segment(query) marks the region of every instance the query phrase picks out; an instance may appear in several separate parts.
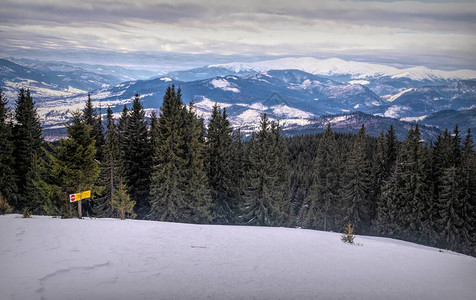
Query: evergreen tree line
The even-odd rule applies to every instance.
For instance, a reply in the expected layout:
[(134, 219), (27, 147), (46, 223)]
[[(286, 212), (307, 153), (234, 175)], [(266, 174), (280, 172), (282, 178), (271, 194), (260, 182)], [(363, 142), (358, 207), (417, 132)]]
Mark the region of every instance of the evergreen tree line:
[(307, 228), (336, 231), (341, 231), (344, 226), (349, 223), (356, 227), (357, 234), (385, 236), (476, 255), (476, 153), (472, 135), (469, 129), (463, 139), (457, 125), (451, 133), (447, 130), (434, 141), (427, 144), (421, 139), (418, 125), (411, 128), (404, 142), (397, 141), (393, 125), (377, 138), (367, 137), (363, 124), (357, 135), (334, 133), (329, 125), (326, 131), (321, 134), (288, 138), (291, 171), (291, 201), (295, 217), (292, 225)]
[[(421, 140), (418, 124), (411, 128), (406, 139), (398, 143), (393, 126), (376, 138), (368, 137), (363, 126), (357, 135), (336, 133), (329, 125), (325, 133), (284, 138), (278, 122), (270, 121), (264, 113), (256, 130), (246, 142), (239, 130), (233, 131), (225, 110), (215, 105), (206, 127), (205, 120), (196, 115), (193, 103), (187, 106), (183, 102), (180, 89), (170, 86), (166, 90), (159, 116), (153, 111), (148, 121), (138, 94), (129, 108), (125, 105), (119, 119), (115, 120), (111, 108), (107, 110), (104, 130), (101, 112), (94, 108), (89, 96), (84, 109), (73, 113), (67, 128), (67, 137), (54, 144), (44, 142), (41, 135), (41, 126), (29, 91), (20, 90), (14, 113), (7, 110), (7, 102), (2, 94), (0, 104), (0, 195), (18, 212), (29, 209), (32, 213), (71, 217), (82, 215), (101, 217), (136, 217), (144, 219), (178, 222), (298, 227), (340, 232), (350, 222), (359, 234), (387, 236), (476, 255), (476, 154), (470, 130), (462, 138), (457, 126), (451, 133), (447, 130), (428, 145)], [(94, 192), (91, 199), (83, 200), (81, 206), (69, 202), (68, 195), (90, 189)]]

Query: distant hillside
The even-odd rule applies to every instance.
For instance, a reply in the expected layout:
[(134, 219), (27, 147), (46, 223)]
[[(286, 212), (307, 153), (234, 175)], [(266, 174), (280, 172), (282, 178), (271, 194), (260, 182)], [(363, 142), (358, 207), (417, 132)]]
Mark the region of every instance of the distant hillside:
[[(329, 123), (330, 123), (334, 131), (346, 133), (357, 133), (364, 123), (368, 135), (378, 137), (382, 130), (386, 131), (393, 125), (398, 139), (401, 140), (405, 139), (411, 126), (415, 126), (415, 123), (407, 122), (385, 117), (376, 116), (359, 112), (354, 113), (323, 116), (315, 119), (311, 119), (309, 124), (305, 125), (296, 125), (288, 127), (283, 131), (287, 135), (295, 135), (316, 133), (323, 132)], [(420, 124), (419, 126), (421, 131), (422, 139), (428, 142), (436, 137), (442, 131), (438, 128)]]
[(461, 131), (466, 132), (469, 127), (473, 134), (476, 134), (476, 107), (471, 109), (458, 111), (452, 110), (446, 110), (435, 113), (425, 118), (421, 122), (422, 124), (431, 125), (439, 128), (443, 130), (446, 128), (453, 129), (457, 123)]
[(18, 91), (21, 87), (29, 88), (35, 100), (40, 101), (54, 99), (60, 97), (70, 97), (83, 94), (107, 87), (113, 86), (125, 81), (149, 78), (157, 74), (154, 72), (138, 70), (131, 70), (119, 67), (82, 64), (74, 64), (58, 62), (46, 62), (33, 60), (19, 59), (4, 59), (0, 58), (0, 86), (5, 93), (8, 99), (16, 99)]
[(74, 68), (79, 68), (89, 72), (109, 76), (114, 76), (118, 81), (118, 83), (126, 81), (147, 79), (159, 75), (159, 73), (151, 71), (145, 70), (134, 69), (126, 68), (118, 66), (110, 65), (89, 64), (81, 63), (73, 63), (60, 61), (56, 62), (48, 62), (36, 60), (28, 59), (22, 59), (8, 58), (15, 62), (20, 63), (32, 68), (48, 68), (48, 66), (62, 66)]

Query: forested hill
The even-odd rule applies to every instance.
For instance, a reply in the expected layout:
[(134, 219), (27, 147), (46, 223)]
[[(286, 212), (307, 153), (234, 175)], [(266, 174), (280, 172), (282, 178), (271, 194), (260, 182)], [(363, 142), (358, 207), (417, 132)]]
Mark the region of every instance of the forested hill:
[[(355, 112), (333, 115), (329, 115), (323, 116), (309, 120), (308, 124), (300, 125), (292, 125), (284, 129), (283, 133), (288, 136), (319, 133), (324, 132), (329, 123), (336, 132), (357, 134), (363, 124), (365, 124), (366, 132), (369, 136), (378, 137), (382, 130), (393, 127), (398, 141), (402, 141), (406, 138), (408, 131), (417, 123), (404, 121), (396, 119), (372, 115), (361, 112)], [(424, 141), (429, 142), (436, 139), (436, 137), (444, 131), (435, 125), (422, 125), (423, 121), (419, 121), (419, 127), (421, 136)], [(470, 124), (464, 123), (462, 128), (471, 128)], [(465, 121), (465, 118), (460, 119)], [(434, 124), (431, 122), (427, 124)], [(474, 127), (476, 128), (476, 123)]]
[[(382, 130), (378, 138), (369, 137), (365, 126), (361, 126), (356, 134), (336, 133), (330, 121), (323, 133), (285, 138), (279, 124), (262, 115), (258, 127), (245, 142), (239, 130), (233, 131), (226, 110), (215, 105), (205, 127), (205, 120), (196, 115), (193, 105), (184, 105), (181, 92), (172, 85), (166, 89), (159, 115), (154, 112), (148, 121), (138, 94), (130, 106), (124, 106), (120, 117), (115, 117), (111, 109), (107, 110), (107, 125), (104, 129), (90, 97), (82, 109), (73, 113), (67, 128), (67, 137), (55, 145), (45, 143), (41, 135), (42, 129), (29, 91), (20, 90), (14, 111), (9, 111), (3, 97), (0, 102), (0, 189), (2, 213), (10, 211), (60, 216), (66, 218), (81, 216), (136, 218), (174, 222), (296, 227), (341, 232), (345, 224), (352, 224), (358, 234), (387, 236), (476, 255), (476, 153), (471, 130), (461, 132), (457, 127), (441, 132), (431, 144), (423, 140), (419, 125), (411, 126), (402, 142), (397, 141), (397, 132), (392, 125)], [(68, 195), (92, 189), (91, 198), (70, 204)]]

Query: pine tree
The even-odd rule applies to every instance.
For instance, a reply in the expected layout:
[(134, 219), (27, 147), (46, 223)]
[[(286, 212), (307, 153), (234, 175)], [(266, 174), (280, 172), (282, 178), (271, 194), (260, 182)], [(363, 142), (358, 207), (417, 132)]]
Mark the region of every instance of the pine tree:
[(428, 220), (429, 216), (429, 212), (425, 208), (431, 205), (431, 191), (427, 172), (429, 160), (428, 151), (423, 147), (418, 123), (415, 128), (411, 128), (407, 137), (403, 143), (401, 150), (397, 159), (397, 167), (390, 181), (386, 186), (382, 194), (384, 203), (387, 203), (387, 208), (390, 222), (387, 226), (387, 232), (396, 237), (403, 238), (414, 241), (424, 237), (429, 226), (423, 224), (422, 220)]
[(433, 203), (435, 204), (431, 212), (434, 223), (432, 227), (435, 245), (445, 247), (446, 245), (446, 231), (447, 215), (446, 211), (448, 207), (449, 203), (441, 203), (445, 197), (441, 197), (445, 183), (443, 178), (447, 178), (449, 169), (456, 166), (454, 158), (455, 144), (450, 132), (446, 129), (442, 135), (438, 135), (437, 140), (433, 143), (432, 160), (432, 174), (431, 174), (433, 183), (432, 192)]
[(92, 127), (93, 126), (95, 122), (95, 118), (96, 114), (95, 109), (92, 104), (90, 93), (88, 93), (88, 98), (85, 106), (83, 110), (83, 117), (85, 121), (86, 124)]
[(290, 185), (290, 175), (288, 155), (288, 149), (281, 132), (281, 128), (278, 122), (271, 122), (270, 130), (273, 141), (272, 147), (271, 149), (274, 165), (271, 166), (275, 173), (275, 181), (273, 185), (276, 189), (271, 189), (273, 199), (279, 212), (279, 216), (276, 224), (279, 226), (289, 226), (291, 222), (292, 205), (290, 199), (289, 189)]
[(152, 149), (154, 149), (158, 143), (159, 138), (158, 133), (158, 128), (159, 124), (156, 112), (153, 110), (151, 114), (150, 120), (150, 124), (149, 133), (151, 144)]
[(279, 151), (284, 151), (283, 142), (279, 127), (275, 124), (270, 124), (268, 117), (265, 113), (261, 119), (259, 132), (253, 134), (249, 146), (248, 162), (249, 166), (246, 178), (246, 186), (243, 198), (244, 202), (243, 209), (243, 221), (247, 224), (270, 226), (276, 226), (285, 225), (288, 220), (289, 214), (289, 210), (286, 201), (289, 201), (288, 193), (289, 189), (289, 174), (287, 168), (287, 162)]
[[(117, 124), (117, 129), (120, 152), (121, 162), (122, 163), (122, 160), (125, 156), (126, 149), (128, 148), (127, 131), (128, 124), (129, 118), (129, 112), (126, 105), (124, 105), (123, 110)], [(125, 167), (122, 165), (121, 168)]]
[(335, 229), (337, 221), (335, 218), (340, 207), (341, 207), (339, 194), (340, 188), (340, 175), (339, 162), (337, 158), (337, 145), (334, 133), (329, 123), (321, 139), (317, 150), (314, 168), (313, 181), (306, 202), (309, 208), (306, 227), (325, 230)]
[(218, 105), (215, 103), (209, 123), (206, 142), (207, 164), (206, 162), (207, 175), (210, 187), (212, 199), (212, 214), (215, 222), (221, 224), (228, 224), (232, 222), (235, 205), (233, 197), (232, 184), (233, 179), (232, 154), (232, 128), (227, 118), (225, 108), (222, 113)]
[(391, 125), (385, 136), (386, 138), (386, 144), (385, 151), (386, 153), (385, 158), (384, 171), (383, 175), (385, 179), (390, 177), (395, 167), (396, 159), (397, 161), (398, 149), (398, 144), (397, 139), (393, 125)]
[(442, 229), (439, 233), (444, 245), (453, 250), (457, 250), (456, 245), (459, 239), (458, 238), (459, 232), (464, 225), (464, 221), (461, 217), (463, 206), (458, 197), (458, 191), (459, 189), (456, 168), (453, 166), (445, 169), (442, 179), (443, 184), (441, 187), (441, 191), (438, 198), (437, 207), (439, 213), (439, 217), (436, 221), (439, 228)]
[[(205, 163), (205, 146), (204, 135), (205, 131), (204, 126), (204, 120), (196, 116), (192, 102), (186, 112), (186, 147), (185, 151), (186, 167), (186, 185), (185, 190), (187, 194), (188, 209), (186, 215), (186, 221), (194, 223), (209, 223), (211, 219), (210, 208), (211, 197), (204, 165)], [(181, 98), (181, 92), (179, 88), (177, 96)]]
[(34, 102), (28, 90), (21, 89), (16, 104), (15, 117), (16, 123), (14, 127), (14, 137), (15, 145), (14, 156), (18, 190), (20, 195), (14, 206), (19, 211), (25, 207), (30, 205), (29, 203), (34, 201), (36, 195), (28, 193), (29, 189), (25, 189), (29, 177), (31, 177), (32, 166), (34, 157), (38, 158), (42, 156), (42, 147), (43, 141), (42, 134), (42, 130), (38, 115), (34, 106)]
[[(53, 171), (62, 189), (64, 202), (65, 204), (61, 209), (63, 216), (73, 216), (73, 212), (67, 196), (70, 194), (92, 189), (95, 181), (99, 173), (98, 163), (94, 160), (96, 152), (95, 141), (90, 135), (91, 127), (86, 125), (82, 117), (81, 112), (73, 112), (71, 121), (67, 126), (67, 138), (60, 140), (60, 144), (57, 150), (57, 159), (54, 166)], [(78, 216), (82, 216), (81, 204), (78, 202)]]
[(55, 175), (54, 166), (57, 162), (55, 155), (55, 149), (51, 148), (49, 144), (46, 144), (43, 157), (34, 157), (32, 169), (32, 173), (27, 182), (27, 188), (32, 189), (37, 196), (37, 200), (34, 205), (30, 206), (32, 212), (39, 214), (54, 215), (61, 215), (61, 210), (65, 203), (61, 188), (58, 184), (58, 179)]
[(387, 181), (390, 176), (385, 179), (385, 175), (386, 147), (384, 131), (382, 130), (377, 140), (377, 151), (374, 158), (374, 162), (372, 170), (372, 198), (374, 199), (376, 208), (376, 216), (373, 221), (376, 228), (376, 232), (384, 231), (383, 230), (386, 223), (387, 216), (386, 203), (383, 203), (381, 195), (381, 192), (385, 182)]
[(398, 237), (400, 227), (398, 217), (400, 198), (401, 200), (402, 183), (400, 179), (400, 168), (396, 167), (388, 180), (382, 185), (381, 194), (379, 200), (380, 205), (377, 208), (378, 210), (377, 219), (378, 230), (383, 236)]
[(105, 143), (103, 147), (103, 160), (100, 165), (101, 167), (101, 172), (99, 178), (100, 183), (99, 184), (102, 188), (100, 195), (94, 200), (95, 204), (93, 210), (97, 217), (115, 217), (116, 214), (112, 205), (112, 199), (120, 178), (120, 153), (118, 136), (114, 122), (112, 109), (108, 106), (107, 115), (107, 127)]
[(91, 126), (91, 134), (94, 140), (95, 138), (96, 156), (97, 160), (101, 161), (103, 156), (102, 149), (104, 142), (104, 136), (102, 122), (101, 111), (98, 116), (95, 108), (94, 108), (91, 100), (90, 93), (88, 93), (88, 99), (85, 107), (83, 110), (83, 117), (85, 121), (86, 125)]
[(247, 173), (246, 154), (246, 147), (245, 143), (242, 138), (242, 135), (240, 129), (237, 129), (232, 135), (232, 142), (230, 151), (232, 159), (231, 162), (231, 170), (233, 170), (233, 175), (230, 182), (229, 191), (232, 203), (234, 203), (233, 208), (233, 218), (232, 222), (237, 223), (242, 222), (239, 220), (240, 208), (240, 203), (242, 203), (242, 199), (245, 182), (245, 174)]
[(13, 129), (12, 123), (8, 121), (9, 117), (9, 111), (7, 106), (8, 102), (5, 98), (2, 90), (0, 89), (0, 165), (0, 195), (3, 195), (4, 201), (14, 203), (14, 200), (17, 193), (16, 182), (14, 167), (14, 146), (12, 133)]
[(346, 215), (345, 219), (346, 223), (350, 222), (361, 232), (368, 232), (370, 228), (370, 222), (374, 214), (371, 199), (371, 183), (370, 179), (371, 171), (369, 158), (367, 154), (366, 132), (363, 124), (354, 140), (350, 155), (347, 161), (344, 177), (344, 184), (342, 192), (343, 207), (346, 211)]
[(29, 212), (33, 214), (40, 215), (44, 214), (48, 212), (47, 207), (50, 194), (50, 188), (44, 179), (47, 175), (48, 170), (44, 160), (35, 153), (32, 160), (31, 168), (27, 175), (26, 179), (26, 183), (24, 188), (24, 192), (26, 195), (30, 195), (28, 205), (27, 207)]
[(122, 159), (124, 176), (127, 188), (132, 199), (136, 201), (135, 211), (140, 217), (144, 217), (149, 211), (149, 194), (151, 170), (152, 158), (152, 153), (147, 122), (145, 119), (145, 113), (138, 94), (136, 94), (130, 114), (127, 119), (127, 123), (124, 141), (123, 155)]
[(324, 134), (317, 134), (315, 135), (309, 135), (289, 138), (287, 142), (289, 153), (289, 164), (291, 172), (290, 177), (290, 195), (294, 219), (292, 225), (299, 227), (309, 227), (308, 222), (310, 204), (312, 200), (309, 196), (310, 191), (314, 181), (316, 169), (315, 168), (316, 155), (319, 146), (319, 142)]
[(156, 159), (152, 176), (151, 197), (151, 212), (149, 217), (156, 220), (190, 222), (209, 222), (209, 207), (210, 197), (204, 170), (203, 149), (204, 145), (203, 136), (203, 121), (197, 118), (192, 109), (188, 110), (183, 104), (180, 88), (176, 93), (174, 85), (167, 87), (163, 100), (157, 131), (158, 140), (154, 150)]
[(458, 125), (456, 125), (453, 131), (452, 138), (451, 137), (452, 143), (452, 147), (451, 160), (453, 165), (457, 168), (461, 168), (462, 158), (462, 150), (461, 143), (462, 143), (460, 135), (460, 131)]
[(382, 192), (395, 171), (397, 155), (397, 141), (393, 125), (391, 125), (385, 136), (382, 132), (377, 141), (377, 152), (374, 159), (373, 178), (374, 183), (373, 192), (373, 198), (375, 202), (376, 215), (374, 221), (377, 231), (383, 234), (386, 232), (386, 226), (389, 224), (388, 205), (382, 196)]
[(154, 151), (154, 156), (156, 160), (153, 168), (151, 190), (151, 212), (149, 217), (154, 220), (171, 221), (178, 221), (182, 220), (181, 210), (185, 207), (186, 197), (182, 188), (185, 183), (185, 176), (184, 172), (186, 162), (184, 156), (185, 146), (185, 117), (183, 104), (180, 98), (178, 98), (175, 90), (175, 86), (169, 86), (166, 91), (164, 96), (160, 114), (157, 134), (158, 138)]
[(134, 208), (136, 201), (131, 200), (126, 188), (125, 184), (120, 180), (118, 184), (117, 189), (114, 191), (111, 204), (118, 212), (121, 219), (122, 220), (126, 219), (127, 214), (132, 218), (135, 218)]
[(464, 222), (460, 234), (461, 242), (463, 246), (463, 250), (467, 253), (472, 255), (476, 255), (476, 153), (471, 131), (469, 128), (463, 144), (462, 151), (462, 161), (460, 175), (460, 187), (458, 196), (462, 205), (461, 216)]

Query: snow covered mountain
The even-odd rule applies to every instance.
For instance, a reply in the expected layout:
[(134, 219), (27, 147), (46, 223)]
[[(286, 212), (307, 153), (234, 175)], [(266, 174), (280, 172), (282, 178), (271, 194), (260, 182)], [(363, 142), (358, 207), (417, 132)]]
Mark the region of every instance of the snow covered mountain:
[(476, 107), (476, 78), (476, 71), (466, 70), (452, 72), (432, 70), (422, 67), (403, 69), (382, 65), (331, 59), (321, 60), (306, 57), (302, 58), (289, 58), (251, 63), (236, 63), (206, 66), (202, 68), (170, 73), (166, 76), (144, 80), (122, 82), (109, 71), (99, 66), (88, 66), (89, 70), (97, 71), (103, 74), (88, 71), (77, 66), (29, 61), (19, 63), (0, 59), (0, 81), (8, 99), (14, 100), (20, 87), (25, 86), (31, 89), (47, 134), (54, 132), (66, 123), (71, 111), (83, 107), (88, 91), (92, 91), (92, 97), (96, 107), (111, 106), (118, 116), (124, 104), (131, 103), (135, 94), (139, 93), (148, 112), (160, 109), (164, 91), (171, 83), (181, 87), (185, 104), (193, 100), (198, 113), (207, 120), (215, 103), (226, 109), (232, 124), (249, 132), (257, 126), (261, 115), (266, 112), (272, 119), (279, 120), (282, 126), (297, 132), (299, 125), (303, 130), (318, 117), (329, 115), (338, 115), (358, 112), (411, 122), (421, 121), (431, 115), (443, 110), (469, 110)]
[(290, 57), (273, 60), (263, 61), (249, 63), (243, 63), (239, 62), (224, 64), (209, 65), (204, 67), (190, 70), (171, 72), (167, 76), (178, 80), (189, 81), (209, 78), (215, 76), (236, 75), (240, 76), (266, 72), (270, 70), (280, 70), (295, 69), (316, 75), (331, 77), (335, 79), (364, 79), (384, 77), (389, 77), (393, 79), (402, 78), (418, 81), (433, 81), (465, 79), (472, 79), (476, 78), (476, 70), (470, 70), (446, 71), (429, 69), (425, 67), (417, 67), (401, 69), (385, 65), (342, 60), (337, 58), (322, 59), (318, 59), (310, 57)]
[(422, 118), (426, 116), (442, 110), (467, 110), (476, 107), (476, 80), (460, 80), (441, 85), (427, 86), (406, 89), (399, 93), (388, 98), (389, 103), (381, 108), (377, 114), (395, 118), (399, 118), (408, 120), (411, 118)]
[(104, 219), (66, 219), (38, 216), (23, 220), (20, 215), (1, 215), (0, 220), (0, 263), (1, 267), (0, 299), (233, 299), (461, 299), (473, 299), (476, 292), (476, 258), (456, 253), (392, 239), (357, 235), (353, 246), (340, 241), (340, 234), (305, 229), (239, 226), (200, 225), (134, 220)]
[[(380, 96), (372, 90), (372, 85), (354, 80), (342, 82), (297, 70), (272, 70), (265, 72), (240, 77), (235, 75), (221, 76), (188, 82), (177, 81), (167, 77), (138, 81), (126, 82), (115, 86), (97, 90), (91, 94), (97, 108), (111, 106), (118, 117), (124, 104), (131, 103), (135, 94), (139, 92), (145, 108), (149, 111), (160, 108), (164, 91), (171, 83), (181, 87), (184, 102), (194, 101), (197, 112), (207, 120), (215, 103), (226, 109), (233, 126), (242, 128), (244, 132), (252, 132), (257, 126), (261, 115), (266, 112), (272, 119), (279, 120), (283, 128), (292, 128), (297, 131), (297, 126), (306, 126), (312, 123), (312, 119), (321, 116), (355, 112), (360, 111), (368, 114), (411, 121), (417, 121), (426, 116), (441, 110), (454, 109), (468, 109), (476, 104), (476, 80), (462, 80), (452, 81), (441, 85), (408, 87), (400, 78), (391, 88), (395, 89), (394, 94)], [(84, 106), (86, 94), (78, 96), (44, 102), (39, 110), (48, 129), (53, 129), (66, 122), (70, 111)]]
[[(272, 118), (281, 120), (283, 125), (294, 123), (302, 124), (307, 119), (326, 114), (332, 114), (353, 111), (360, 109), (366, 110), (384, 104), (383, 100), (365, 86), (357, 84), (342, 83), (297, 70), (272, 70), (268, 72), (241, 77), (235, 76), (216, 77), (208, 79), (189, 82), (181, 82), (164, 77), (151, 80), (128, 82), (116, 86), (95, 91), (91, 95), (97, 107), (111, 106), (116, 113), (120, 112), (124, 104), (130, 103), (136, 93), (140, 93), (145, 109), (158, 109), (162, 103), (163, 94), (168, 85), (173, 84), (181, 86), (184, 102), (193, 101), (199, 114), (207, 118), (211, 113), (212, 107), (216, 102), (223, 108), (227, 108), (232, 124), (238, 127), (256, 125), (261, 114), (265, 112)], [(65, 122), (69, 111), (82, 106), (86, 98), (85, 94), (65, 99), (57, 99), (43, 104), (40, 109), (44, 118), (44, 125), (51, 126)]]

